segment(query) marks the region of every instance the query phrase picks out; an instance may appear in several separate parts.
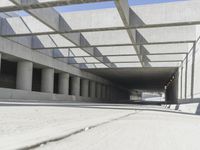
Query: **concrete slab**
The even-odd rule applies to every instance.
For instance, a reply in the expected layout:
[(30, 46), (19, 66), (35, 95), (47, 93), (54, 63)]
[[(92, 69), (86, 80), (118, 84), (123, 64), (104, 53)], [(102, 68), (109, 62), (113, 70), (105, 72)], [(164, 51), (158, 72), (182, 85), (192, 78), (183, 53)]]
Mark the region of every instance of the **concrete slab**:
[[(35, 102), (29, 103), (24, 101), (18, 102), (2, 102), (0, 104), (0, 122), (1, 126), (0, 131), (0, 148), (5, 150), (25, 148), (28, 149), (32, 146), (39, 149), (93, 149), (91, 150), (100, 149), (148, 149), (190, 149), (197, 149), (197, 141), (200, 134), (200, 121), (198, 116), (183, 114), (180, 112), (167, 109), (161, 106), (145, 106), (125, 104), (76, 103), (55, 103), (57, 102), (43, 103)], [(59, 140), (56, 142), (52, 142), (55, 140)], [(183, 134), (188, 136), (182, 136)]]
[(200, 137), (200, 121), (198, 116), (192, 116), (176, 114), (151, 111), (147, 111), (143, 110), (145, 111), (140, 111), (127, 117), (117, 120), (111, 122), (90, 130), (72, 136), (60, 141), (49, 143), (45, 145), (40, 146), (37, 150), (51, 150), (55, 149), (60, 150), (66, 149), (81, 150), (85, 149), (90, 150), (103, 150), (101, 149), (110, 150), (119, 150), (123, 149), (130, 150), (134, 149), (141, 150), (170, 150), (189, 150), (187, 149), (198, 150), (199, 148), (199, 144), (198, 140)]

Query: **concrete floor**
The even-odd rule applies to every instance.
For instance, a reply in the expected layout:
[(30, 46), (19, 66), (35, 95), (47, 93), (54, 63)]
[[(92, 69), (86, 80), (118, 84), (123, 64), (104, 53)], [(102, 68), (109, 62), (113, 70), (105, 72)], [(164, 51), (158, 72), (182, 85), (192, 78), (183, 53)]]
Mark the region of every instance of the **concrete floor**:
[(56, 106), (52, 103), (49, 103), (50, 106), (43, 106), (46, 104), (35, 104), (31, 106), (21, 103), (19, 107), (14, 104), (11, 106), (4, 103), (0, 103), (0, 126), (0, 149), (19, 149), (21, 148), (41, 150), (61, 150), (65, 149), (80, 150), (114, 150), (112, 149), (119, 150), (123, 149), (130, 150), (136, 149), (139, 150), (166, 150), (189, 150), (199, 150), (200, 128), (200, 117), (196, 115), (191, 115), (167, 109), (163, 107), (155, 106), (124, 105), (102, 104), (95, 104), (89, 103), (85, 104), (79, 103), (63, 103)]

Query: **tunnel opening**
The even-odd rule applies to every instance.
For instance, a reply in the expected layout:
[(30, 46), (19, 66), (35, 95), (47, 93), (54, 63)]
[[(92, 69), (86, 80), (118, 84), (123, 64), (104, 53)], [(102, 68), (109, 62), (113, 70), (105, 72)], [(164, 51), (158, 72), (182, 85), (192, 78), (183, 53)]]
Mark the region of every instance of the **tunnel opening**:
[(141, 91), (141, 99), (142, 101), (146, 101), (149, 102), (147, 101), (158, 102), (165, 102), (165, 91)]
[[(165, 103), (172, 104), (177, 103), (178, 91), (178, 77), (177, 68), (175, 67), (146, 67), (142, 68), (119, 68), (111, 69), (107, 68), (101, 69), (90, 69), (86, 70), (88, 71), (95, 74), (105, 78), (130, 91), (129, 100), (131, 100), (131, 102), (135, 102), (150, 103), (148, 102)], [(145, 93), (151, 93), (151, 95), (157, 95), (157, 99), (156, 96), (155, 96), (151, 98), (144, 97)]]

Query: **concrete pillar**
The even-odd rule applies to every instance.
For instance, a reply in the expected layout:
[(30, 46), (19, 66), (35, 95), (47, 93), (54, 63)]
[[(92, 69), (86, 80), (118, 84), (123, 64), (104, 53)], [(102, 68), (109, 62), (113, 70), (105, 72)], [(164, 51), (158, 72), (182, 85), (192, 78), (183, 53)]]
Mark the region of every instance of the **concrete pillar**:
[(2, 54), (0, 52), (0, 73), (1, 71), (1, 58)]
[(33, 63), (28, 61), (20, 61), (19, 63), (18, 61), (17, 67), (17, 71), (16, 84), (16, 88), (18, 89), (30, 91), (32, 90), (32, 79), (33, 67)]
[(90, 90), (89, 88), (90, 92), (88, 93), (90, 93), (90, 97), (95, 98), (96, 92), (96, 82), (94, 81), (90, 81)]
[(196, 52), (196, 42), (194, 42), (193, 47), (192, 60), (192, 64), (191, 77), (191, 97), (192, 101), (194, 97), (194, 83), (195, 69), (195, 60), (196, 56), (195, 58)]
[(102, 95), (101, 97), (104, 99), (106, 98), (106, 86), (104, 85), (102, 85), (102, 93), (101, 91)]
[(82, 79), (81, 86), (81, 93), (82, 95), (80, 96), (87, 97), (88, 97), (89, 91), (89, 80), (86, 79)]
[(43, 69), (42, 70), (41, 86), (41, 90), (42, 92), (53, 93), (54, 81), (54, 69), (50, 68), (45, 68)]
[(76, 96), (80, 96), (80, 77), (72, 77), (72, 81), (71, 90), (71, 94)]
[(101, 84), (99, 83), (97, 83), (96, 90), (96, 96), (97, 98), (101, 98)]
[(60, 94), (69, 94), (69, 74), (67, 73), (60, 73), (59, 76), (59, 84), (58, 82), (59, 86), (58, 89)]
[(186, 60), (185, 73), (185, 99), (187, 99), (187, 83), (188, 77), (187, 79), (188, 66), (188, 54), (187, 54), (186, 58), (185, 62)]
[(110, 98), (111, 93), (109, 92), (111, 92), (109, 84), (106, 89), (106, 99), (109, 100)]

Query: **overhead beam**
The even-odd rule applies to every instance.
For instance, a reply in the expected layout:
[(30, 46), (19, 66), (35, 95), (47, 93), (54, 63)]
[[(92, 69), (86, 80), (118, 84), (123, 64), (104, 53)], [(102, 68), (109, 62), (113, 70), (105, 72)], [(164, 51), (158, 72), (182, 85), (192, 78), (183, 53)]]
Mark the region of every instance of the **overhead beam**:
[[(90, 32), (105, 31), (114, 31), (119, 30), (134, 29), (149, 28), (153, 28), (170, 27), (184, 26), (189, 25), (200, 25), (200, 22), (193, 24), (190, 23), (186, 24), (171, 24), (170, 26), (166, 25), (162, 26), (159, 25), (155, 26), (148, 26), (144, 27), (140, 26), (135, 28), (133, 27), (114, 27), (100, 28), (84, 29), (76, 29), (68, 31), (60, 32), (58, 31), (54, 32), (56, 31), (43, 32), (33, 33), (35, 32), (31, 33), (8, 33), (10, 32), (4, 33), (0, 33), (1, 36), (4, 37), (13, 37), (28, 36), (41, 35), (54, 34), (71, 33), (78, 33), (82, 32), (82, 33), (86, 32)], [(3, 18), (2, 21), (3, 22), (7, 19), (5, 18)], [(18, 26), (17, 23), (16, 26)]]
[[(176, 52), (172, 53), (150, 53), (146, 55), (174, 55), (183, 54), (187, 55), (189, 53), (183, 52), (177, 52), (179, 53)], [(116, 54), (112, 55), (103, 55), (103, 57), (107, 56), (105, 57), (119, 56), (134, 56), (143, 55), (141, 54)], [(83, 58), (84, 57), (85, 58), (90, 57), (92, 56), (54, 56), (54, 58)]]
[(79, 46), (72, 46), (60, 47), (62, 46), (58, 47), (43, 47), (33, 48), (34, 50), (51, 49), (58, 49), (73, 48), (81, 48), (81, 49), (85, 48), (89, 48), (102, 47), (108, 47), (123, 46), (129, 46), (138, 45), (136, 46), (143, 45), (158, 45), (173, 44), (179, 44), (186, 43), (190, 44), (188, 43), (192, 43), (195, 41), (190, 40), (192, 41), (176, 41), (160, 42), (156, 42), (146, 43), (142, 43), (126, 44), (115, 44), (99, 45), (95, 45)]
[(53, 0), (41, 2), (38, 2), (38, 0), (14, 0), (17, 2), (21, 5), (21, 7), (17, 6), (15, 5), (16, 6), (9, 5), (11, 6), (0, 7), (0, 12), (4, 12), (13, 11), (21, 10), (21, 8), (22, 6), (23, 8), (24, 9), (35, 9), (44, 8), (60, 6), (76, 4), (88, 3), (97, 2), (110, 1), (112, 0)]
[[(132, 17), (130, 12), (129, 3), (128, 5), (128, 0), (115, 0), (115, 4), (117, 9), (119, 13), (123, 23), (125, 27), (129, 27), (130, 25), (130, 17)], [(129, 29), (126, 29), (127, 32), (132, 43), (133, 44), (136, 42), (136, 30), (132, 29), (133, 30)], [(141, 53), (140, 52), (139, 46), (138, 48), (136, 45), (134, 45), (133, 46), (137, 54)], [(143, 62), (142, 57), (139, 56), (139, 59), (142, 65), (143, 66), (144, 66)]]
[[(56, 32), (63, 32), (72, 30), (68, 24), (67, 24), (59, 13), (52, 8), (33, 9), (30, 9), (30, 10), (23, 7), (20, 0), (9, 0), (19, 7), (30, 14), (37, 19), (43, 23)], [(81, 33), (77, 33), (72, 35), (68, 34), (61, 34), (64, 38), (68, 40), (77, 46), (81, 46), (83, 45), (85, 46), (90, 46), (88, 41), (87, 41)], [(91, 52), (90, 54), (90, 49), (89, 49), (86, 47), (82, 49), (90, 55), (94, 57), (95, 57)], [(111, 63), (111, 65), (104, 64), (107, 66), (110, 67), (112, 66), (113, 68), (115, 65)], [(101, 61), (103, 60), (98, 60), (100, 61), (103, 63), (105, 63)], [(47, 17), (47, 16), (51, 16), (52, 17)]]
[[(40, 35), (53, 34), (70, 33), (90, 32), (105, 31), (122, 30), (132, 29), (153, 28), (170, 27), (187, 26), (200, 25), (200, 21), (196, 22), (192, 22), (178, 23), (161, 24), (148, 25), (148, 24), (144, 26), (140, 25), (142, 26), (132, 27), (113, 27), (99, 28), (83, 29), (76, 29), (62, 32), (56, 31), (43, 32), (35, 33), (1, 33), (1, 36), (6, 37), (16, 37), (23, 36)], [(5, 22), (6, 20), (6, 18), (4, 18), (3, 17), (2, 22)], [(17, 23), (16, 26), (18, 26)]]
[[(86, 63), (79, 62), (81, 63), (77, 62), (72, 62), (69, 64), (103, 64), (100, 62), (84, 62)], [(178, 60), (168, 60), (162, 61), (164, 60), (158, 61), (148, 61), (151, 62), (161, 62), (159, 63), (166, 62), (182, 62), (182, 59)], [(140, 61), (114, 61), (111, 63), (140, 63)]]

